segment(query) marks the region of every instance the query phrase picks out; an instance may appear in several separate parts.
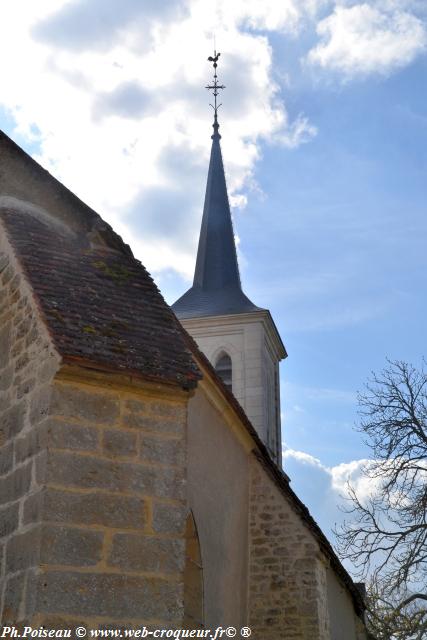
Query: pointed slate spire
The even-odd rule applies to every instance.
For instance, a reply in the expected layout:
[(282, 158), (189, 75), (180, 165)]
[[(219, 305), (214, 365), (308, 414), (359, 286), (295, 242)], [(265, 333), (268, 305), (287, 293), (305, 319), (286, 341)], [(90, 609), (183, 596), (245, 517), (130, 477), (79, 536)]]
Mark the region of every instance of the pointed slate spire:
[(214, 58), (210, 58), (214, 63), (215, 72), (213, 85), (207, 87), (214, 90), (215, 104), (211, 154), (207, 182), (202, 222), (193, 285), (172, 307), (178, 317), (185, 318), (214, 315), (223, 315), (247, 312), (259, 309), (242, 293), (233, 228), (221, 151), (216, 97), (220, 88), (225, 88), (217, 84), (216, 65), (219, 55), (215, 53)]
[(193, 284), (207, 290), (221, 289), (225, 287), (241, 288), (235, 243), (221, 151), (220, 144), (219, 125), (215, 119), (209, 168), (201, 229)]

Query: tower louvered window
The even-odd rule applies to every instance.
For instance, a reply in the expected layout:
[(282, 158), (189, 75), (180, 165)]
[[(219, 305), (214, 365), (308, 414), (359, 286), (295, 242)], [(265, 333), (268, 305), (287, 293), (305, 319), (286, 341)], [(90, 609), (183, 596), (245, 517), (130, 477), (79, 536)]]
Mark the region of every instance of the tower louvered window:
[(222, 354), (217, 361), (215, 368), (216, 372), (230, 391), (232, 390), (232, 365), (231, 358), (226, 354)]

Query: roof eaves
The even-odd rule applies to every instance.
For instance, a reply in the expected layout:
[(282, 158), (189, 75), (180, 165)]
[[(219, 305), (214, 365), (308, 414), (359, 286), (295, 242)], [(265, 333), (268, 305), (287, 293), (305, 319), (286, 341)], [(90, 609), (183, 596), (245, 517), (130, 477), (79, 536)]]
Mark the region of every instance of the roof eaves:
[(167, 377), (163, 375), (156, 376), (144, 373), (139, 370), (129, 368), (123, 369), (118, 369), (117, 366), (110, 366), (103, 362), (98, 362), (92, 358), (85, 358), (81, 356), (67, 355), (62, 355), (62, 361), (64, 365), (78, 366), (85, 369), (102, 373), (113, 374), (119, 374), (128, 376), (142, 381), (146, 381), (151, 383), (162, 384), (179, 388), (185, 391), (190, 391), (196, 388), (201, 375), (195, 373), (194, 376), (182, 376), (181, 380), (175, 377)]

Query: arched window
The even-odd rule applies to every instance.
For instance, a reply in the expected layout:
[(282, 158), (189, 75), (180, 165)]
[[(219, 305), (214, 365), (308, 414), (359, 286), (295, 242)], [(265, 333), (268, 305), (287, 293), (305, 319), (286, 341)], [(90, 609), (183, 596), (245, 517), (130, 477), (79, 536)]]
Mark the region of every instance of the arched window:
[(230, 391), (232, 390), (232, 364), (231, 359), (228, 354), (222, 353), (219, 357), (216, 363), (215, 368), (216, 372)]
[(191, 511), (187, 517), (186, 528), (186, 559), (184, 573), (184, 615), (183, 626), (187, 629), (200, 629), (204, 627), (203, 606), (203, 572), (199, 540), (196, 525)]

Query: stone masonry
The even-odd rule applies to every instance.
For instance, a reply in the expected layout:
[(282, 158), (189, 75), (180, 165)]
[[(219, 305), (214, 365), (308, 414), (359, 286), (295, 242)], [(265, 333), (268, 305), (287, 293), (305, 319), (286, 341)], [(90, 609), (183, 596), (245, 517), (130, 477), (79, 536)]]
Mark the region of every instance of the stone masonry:
[(319, 545), (257, 459), (253, 457), (251, 461), (250, 518), (249, 526), (250, 536), (250, 558), (249, 597), (250, 625), (255, 638), (267, 637), (271, 640), (329, 640), (329, 632), (326, 582), (326, 574)]
[(186, 407), (183, 396), (174, 402), (169, 392), (168, 399), (145, 392), (138, 393), (59, 379), (54, 385), (50, 414), (46, 422), (48, 449), (38, 464), (39, 481), (43, 489), (28, 502), (28, 516), (40, 523), (41, 552), (36, 601), (33, 614), (34, 623), (54, 628), (63, 625), (63, 620), (93, 628), (109, 626), (175, 625), (183, 618), (183, 578), (185, 542), (185, 435)]
[(0, 580), (0, 608), (3, 622), (14, 622), (25, 615), (26, 598), (31, 598), (34, 571), (38, 563), (38, 542), (36, 528), (27, 515), (30, 498), (39, 488), (36, 473), (36, 464), (38, 457), (40, 426), (46, 419), (49, 399), (50, 382), (59, 365), (59, 360), (51, 345), (47, 333), (38, 321), (38, 313), (29, 291), (3, 235), (0, 247), (0, 481), (0, 550), (2, 558)]
[(12, 256), (2, 252), (0, 260), (0, 414), (1, 623), (41, 624), (53, 628), (83, 624), (88, 628), (177, 624), (183, 617), (184, 524), (186, 512), (185, 493), (185, 434), (187, 393), (159, 385), (133, 385), (101, 375), (85, 377), (83, 369), (60, 369), (60, 362)]

